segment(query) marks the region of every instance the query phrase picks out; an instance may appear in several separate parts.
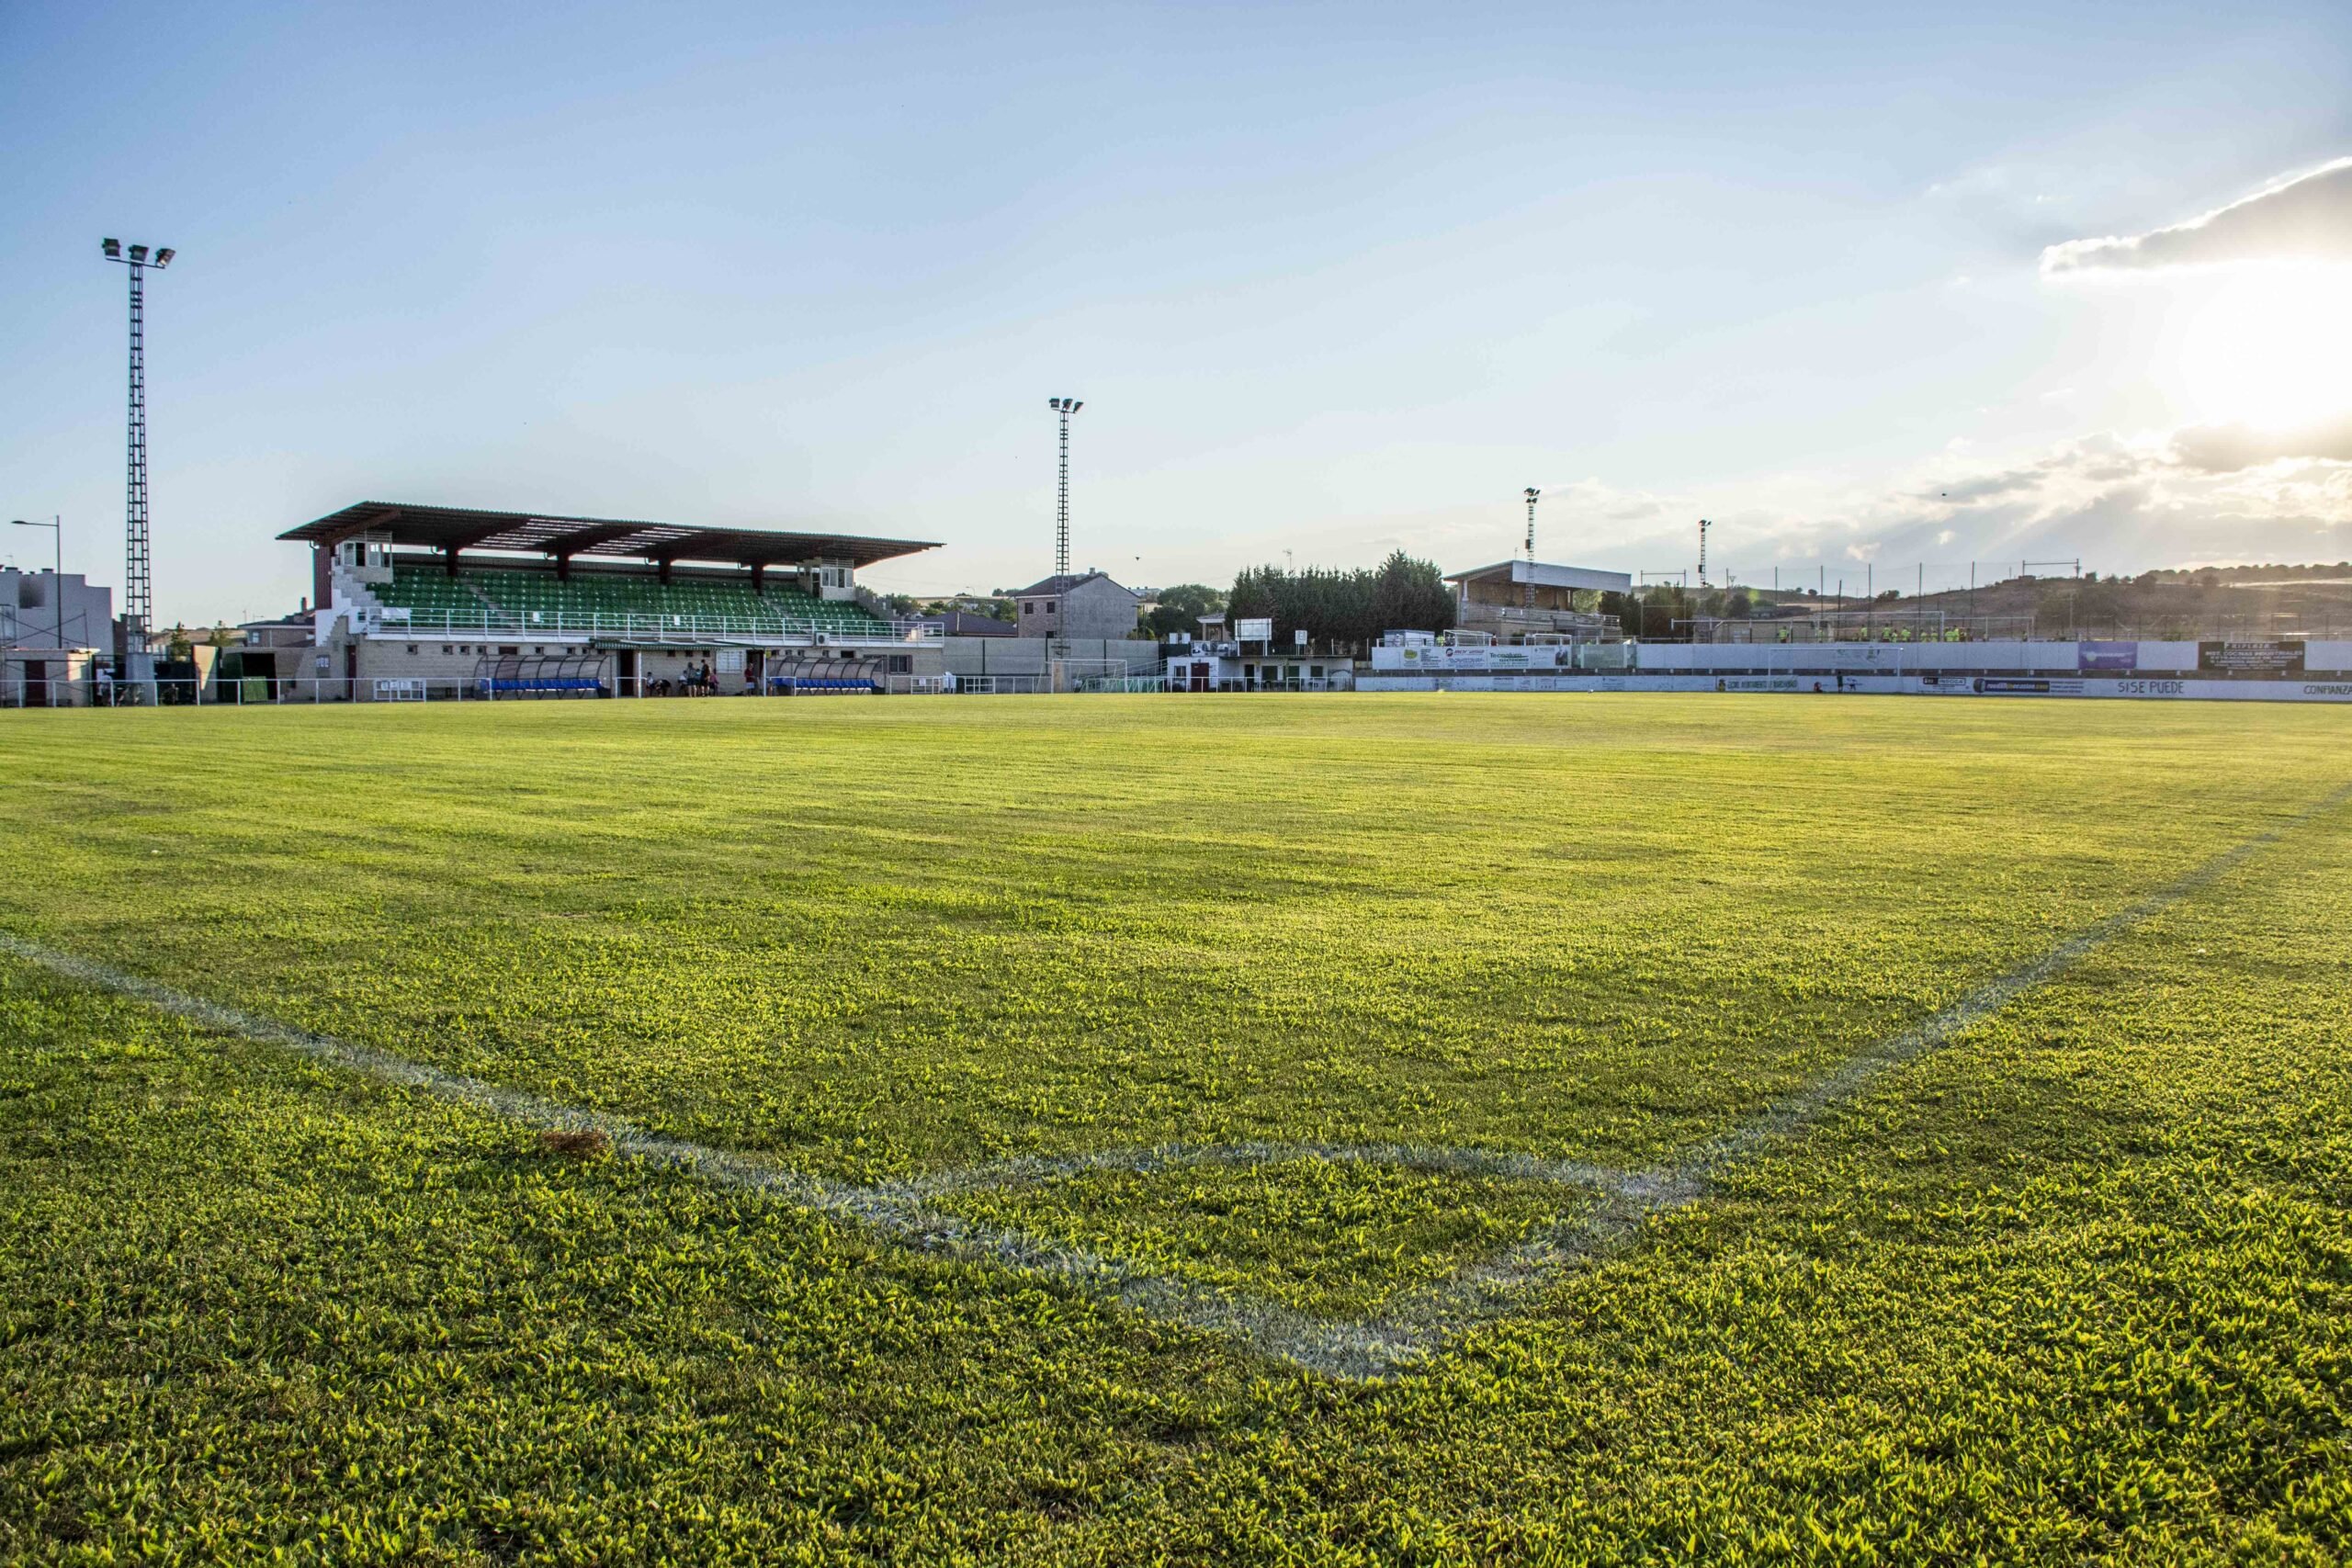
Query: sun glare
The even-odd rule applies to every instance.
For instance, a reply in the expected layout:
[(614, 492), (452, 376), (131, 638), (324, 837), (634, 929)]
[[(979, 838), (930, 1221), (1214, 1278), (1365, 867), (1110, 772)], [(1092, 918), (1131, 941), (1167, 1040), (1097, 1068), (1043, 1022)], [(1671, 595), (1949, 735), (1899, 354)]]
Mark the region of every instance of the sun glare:
[(2263, 428), (2291, 428), (2352, 410), (2352, 268), (2271, 266), (2247, 269), (2231, 276), (2197, 305), (2180, 330), (2172, 371), (2172, 395), (2185, 416), (2200, 423), (2242, 423)]

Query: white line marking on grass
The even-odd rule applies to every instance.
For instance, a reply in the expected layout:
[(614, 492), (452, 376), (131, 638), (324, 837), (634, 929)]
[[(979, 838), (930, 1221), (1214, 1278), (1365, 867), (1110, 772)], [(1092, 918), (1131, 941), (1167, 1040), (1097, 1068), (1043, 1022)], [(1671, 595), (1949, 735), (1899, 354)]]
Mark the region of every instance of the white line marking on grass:
[(527, 1127), (601, 1131), (620, 1156), (683, 1168), (718, 1186), (763, 1193), (799, 1209), (853, 1221), (922, 1250), (1075, 1280), (1103, 1294), (1168, 1320), (1249, 1337), (1261, 1331), (1276, 1341), (1312, 1334), (1316, 1318), (1279, 1305), (1227, 1297), (1193, 1283), (1056, 1243), (925, 1209), (904, 1185), (866, 1187), (791, 1172), (728, 1150), (648, 1132), (620, 1117), (549, 1100), (283, 1023), (189, 994), (96, 961), (47, 948), (0, 931), (0, 951), (71, 979), (118, 993), (209, 1029), (269, 1043), (333, 1066), (471, 1108)]
[(1616, 1168), (1517, 1153), (1400, 1144), (1345, 1145), (1312, 1143), (1249, 1142), (1236, 1145), (1168, 1144), (1139, 1148), (1117, 1148), (1064, 1156), (1025, 1156), (951, 1169), (886, 1185), (883, 1190), (920, 1201), (967, 1191), (1030, 1184), (1099, 1171), (1144, 1174), (1203, 1165), (1250, 1167), (1314, 1159), (1334, 1164), (1371, 1165), (1445, 1174), (1490, 1176), (1566, 1186), (1613, 1189), (1634, 1179)]
[[(800, 1209), (849, 1220), (916, 1249), (1058, 1279), (1167, 1322), (1239, 1338), (1262, 1353), (1335, 1378), (1373, 1382), (1406, 1374), (1474, 1329), (1527, 1305), (1539, 1289), (1615, 1251), (1636, 1236), (1650, 1215), (1689, 1205), (1707, 1194), (1713, 1179), (1797, 1134), (1886, 1073), (1948, 1042), (2110, 941), (2197, 892), (2295, 829), (2352, 799), (2351, 784), (2275, 828), (2252, 837), (2017, 968), (1978, 986), (1933, 1016), (1871, 1047), (1664, 1172), (1629, 1172), (1530, 1155), (1403, 1145), (1170, 1145), (1058, 1157), (1025, 1156), (867, 1187), (787, 1171), (731, 1151), (650, 1133), (616, 1116), (560, 1103), (245, 1012), (115, 968), (0, 932), (0, 951), (72, 979), (124, 995), (207, 1028), (239, 1035), (535, 1128), (599, 1129), (620, 1155), (685, 1169), (715, 1185), (765, 1194)], [(926, 1206), (938, 1196), (1104, 1170), (1149, 1172), (1206, 1163), (1248, 1166), (1309, 1159), (1531, 1179), (1599, 1194), (1590, 1211), (1539, 1230), (1508, 1252), (1430, 1285), (1400, 1291), (1368, 1319), (1330, 1318), (1005, 1228), (972, 1222)]]

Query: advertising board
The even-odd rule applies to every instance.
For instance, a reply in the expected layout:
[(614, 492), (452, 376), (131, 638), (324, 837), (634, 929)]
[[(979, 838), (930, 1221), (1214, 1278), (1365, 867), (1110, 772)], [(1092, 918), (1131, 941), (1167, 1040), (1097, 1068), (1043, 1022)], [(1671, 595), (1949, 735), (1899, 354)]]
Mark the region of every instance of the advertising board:
[(2137, 641), (2086, 641), (2077, 644), (2077, 669), (2086, 671), (2133, 671), (2137, 670), (2139, 647)]
[(2289, 674), (2301, 674), (2305, 669), (2305, 646), (2300, 641), (2201, 641), (2198, 644), (2199, 670), (2203, 672), (2275, 677)]

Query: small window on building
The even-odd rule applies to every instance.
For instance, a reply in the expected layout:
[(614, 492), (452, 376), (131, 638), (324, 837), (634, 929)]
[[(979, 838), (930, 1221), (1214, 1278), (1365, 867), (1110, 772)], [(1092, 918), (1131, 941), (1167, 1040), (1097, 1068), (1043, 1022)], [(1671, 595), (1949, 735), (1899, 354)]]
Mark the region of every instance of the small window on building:
[(419, 645), (411, 644), (406, 646), (406, 653), (410, 656), (416, 656), (419, 652)]
[(1035, 602), (1023, 601), (1022, 606), (1022, 615), (1030, 615), (1035, 614), (1036, 606)]
[(502, 645), (499, 649), (499, 653), (503, 656), (513, 656), (518, 653), (518, 648), (513, 645)]

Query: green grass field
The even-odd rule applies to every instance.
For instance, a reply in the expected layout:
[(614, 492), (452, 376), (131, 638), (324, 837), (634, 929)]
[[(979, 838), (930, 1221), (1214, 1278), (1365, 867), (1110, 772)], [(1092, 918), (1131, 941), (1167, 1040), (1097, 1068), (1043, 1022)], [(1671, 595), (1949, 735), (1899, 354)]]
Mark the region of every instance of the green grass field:
[[(2352, 1532), (2352, 728), (2341, 712), (2246, 705), (1450, 695), (729, 703), (0, 715), (0, 1561), (316, 1562), (2345, 1561)], [(657, 1160), (544, 1151), (537, 1118), (348, 1070), (60, 970), (66, 959), (808, 1180), (779, 1191)], [(1223, 1310), (1353, 1336), (1559, 1235), (1592, 1244), (1369, 1372), (1205, 1322)], [(1745, 1136), (1741, 1156), (1611, 1231), (1608, 1191), (1544, 1174), (1558, 1166), (1648, 1179)], [(936, 1246), (804, 1197), (865, 1193), (989, 1244)], [(1968, 1002), (2089, 931), (2104, 939), (1978, 1018)], [(1962, 1021), (1915, 1056), (1883, 1048), (1958, 1003)], [(1850, 1062), (1886, 1069), (1773, 1124)], [(1008, 1265), (1011, 1246), (1109, 1271)]]

